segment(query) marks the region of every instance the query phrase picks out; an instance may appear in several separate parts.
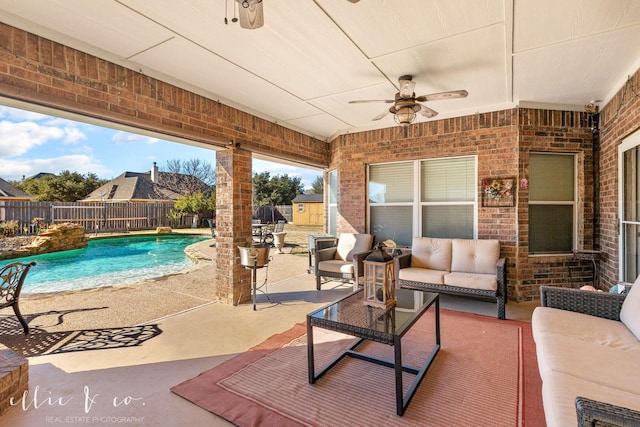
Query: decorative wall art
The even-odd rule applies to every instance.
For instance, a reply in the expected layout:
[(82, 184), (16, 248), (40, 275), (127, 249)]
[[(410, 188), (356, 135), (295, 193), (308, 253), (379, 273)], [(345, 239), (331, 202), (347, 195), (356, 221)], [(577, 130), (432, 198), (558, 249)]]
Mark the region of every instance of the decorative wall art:
[(512, 207), (514, 204), (514, 197), (513, 190), (514, 178), (490, 178), (482, 180), (482, 207)]

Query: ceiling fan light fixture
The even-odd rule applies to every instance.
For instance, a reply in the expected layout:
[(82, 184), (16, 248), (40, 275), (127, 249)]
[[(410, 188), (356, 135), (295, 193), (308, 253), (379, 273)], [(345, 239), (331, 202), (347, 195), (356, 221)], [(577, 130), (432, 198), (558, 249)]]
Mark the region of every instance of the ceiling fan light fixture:
[(410, 106), (405, 106), (398, 109), (394, 115), (394, 119), (396, 123), (402, 126), (407, 126), (411, 124), (415, 121), (416, 115), (416, 111)]

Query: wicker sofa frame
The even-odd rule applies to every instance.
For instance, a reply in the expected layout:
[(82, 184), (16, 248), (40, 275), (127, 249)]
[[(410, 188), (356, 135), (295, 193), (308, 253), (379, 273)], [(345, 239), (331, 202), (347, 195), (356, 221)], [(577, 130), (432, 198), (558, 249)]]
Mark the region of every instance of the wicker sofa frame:
[(495, 291), (466, 288), (462, 287), (405, 280), (399, 278), (399, 269), (411, 267), (411, 253), (405, 253), (395, 258), (396, 287), (416, 289), (459, 296), (469, 297), (486, 301), (496, 302), (497, 306), (497, 318), (503, 321), (506, 317), (507, 290), (506, 273), (506, 260), (503, 258), (498, 259), (496, 264), (497, 288)]
[[(626, 294), (616, 294), (612, 293), (579, 291), (575, 289), (540, 286), (541, 306), (577, 312), (620, 322), (620, 310)], [(583, 397), (577, 395), (575, 403), (578, 422), (578, 427), (595, 426), (640, 426), (640, 411), (621, 407)]]

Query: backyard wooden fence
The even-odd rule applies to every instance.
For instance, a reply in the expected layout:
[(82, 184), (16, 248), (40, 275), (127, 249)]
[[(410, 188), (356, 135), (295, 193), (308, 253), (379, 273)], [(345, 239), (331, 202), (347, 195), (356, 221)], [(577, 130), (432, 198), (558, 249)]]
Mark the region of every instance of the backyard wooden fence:
[(169, 214), (174, 203), (109, 203), (97, 202), (93, 203), (55, 202), (0, 201), (0, 222), (16, 221), (19, 227), (18, 234), (23, 235), (37, 234), (39, 224), (34, 222), (35, 218), (39, 218), (44, 226), (68, 222), (82, 225), (87, 233), (96, 232), (107, 232), (150, 229), (162, 226), (178, 228), (192, 227), (194, 215), (184, 215), (177, 221), (169, 218)]
[[(40, 219), (42, 225), (46, 226), (68, 222), (82, 225), (87, 233), (112, 232), (152, 229), (162, 226), (167, 226), (175, 228), (187, 228), (193, 225), (194, 215), (184, 215), (178, 220), (169, 219), (169, 215), (174, 203), (116, 203), (94, 202), (90, 203), (60, 202), (0, 201), (0, 224), (9, 221), (16, 221), (18, 225), (18, 235), (32, 235), (37, 234), (40, 223), (35, 223), (34, 219)], [(288, 222), (292, 222), (292, 207), (279, 205), (275, 207)], [(197, 225), (207, 227), (208, 223), (203, 218), (204, 224)]]

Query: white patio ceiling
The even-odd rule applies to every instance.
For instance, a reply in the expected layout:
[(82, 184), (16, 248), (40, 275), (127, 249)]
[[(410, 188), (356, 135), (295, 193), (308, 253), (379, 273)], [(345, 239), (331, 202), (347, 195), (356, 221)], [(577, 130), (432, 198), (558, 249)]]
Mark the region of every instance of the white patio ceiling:
[[(440, 113), (436, 119), (504, 109), (519, 105), (582, 110), (589, 101), (601, 100), (606, 103), (640, 65), (640, 0), (360, 0), (357, 4), (344, 0), (263, 0), (265, 27), (249, 31), (232, 22), (235, 0), (0, 0), (0, 21), (106, 59), (327, 141), (342, 133), (395, 126), (392, 115), (375, 122), (370, 119), (389, 108), (387, 104), (348, 104), (351, 99), (393, 99), (399, 75), (412, 74), (416, 83), (416, 95), (466, 88), (468, 98), (427, 103)], [(230, 24), (224, 24), (225, 12)]]

